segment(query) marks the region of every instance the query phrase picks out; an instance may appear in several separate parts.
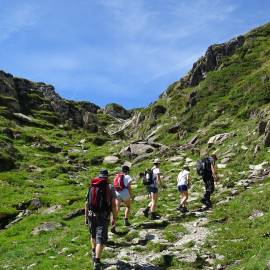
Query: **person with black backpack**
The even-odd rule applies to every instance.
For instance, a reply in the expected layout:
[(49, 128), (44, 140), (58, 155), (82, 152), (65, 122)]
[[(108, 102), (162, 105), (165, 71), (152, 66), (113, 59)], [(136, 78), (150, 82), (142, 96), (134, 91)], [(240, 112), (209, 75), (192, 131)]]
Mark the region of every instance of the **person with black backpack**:
[(160, 217), (155, 211), (157, 206), (158, 194), (158, 185), (163, 186), (161, 181), (160, 172), (160, 159), (156, 158), (154, 161), (154, 167), (150, 170), (146, 170), (143, 180), (143, 184), (147, 185), (151, 200), (147, 207), (143, 210), (144, 216), (147, 217), (149, 216), (149, 210), (150, 212), (150, 216), (151, 220), (160, 219)]
[[(122, 167), (122, 171), (115, 176), (114, 181), (114, 188), (116, 192), (116, 203), (117, 215), (120, 210), (121, 203), (123, 202), (126, 207), (125, 210), (125, 215), (124, 222), (125, 226), (129, 226), (131, 225), (128, 220), (131, 204), (132, 193), (131, 186), (132, 179), (129, 174), (128, 175), (130, 169), (129, 166), (125, 165), (123, 166)], [(115, 232), (115, 228), (113, 226), (112, 232)]]
[(108, 177), (109, 175), (107, 169), (101, 169), (99, 176), (93, 179), (92, 180), (87, 193), (85, 207), (85, 223), (88, 224), (89, 230), (91, 237), (92, 251), (92, 255), (94, 266), (94, 270), (98, 270), (102, 269), (102, 266), (100, 260), (104, 246), (108, 238), (108, 229), (110, 218), (111, 212), (113, 215), (112, 225), (115, 226), (116, 216), (117, 218), (116, 207), (116, 201), (115, 203), (116, 196), (115, 191), (113, 187), (109, 182)]
[(212, 207), (212, 203), (210, 197), (213, 192), (214, 192), (215, 188), (215, 182), (217, 182), (218, 178), (218, 176), (215, 167), (215, 163), (218, 157), (214, 154), (210, 156), (208, 156), (197, 162), (197, 171), (200, 176), (202, 176), (203, 181), (205, 186), (205, 193), (203, 198), (201, 201), (206, 207), (208, 209)]

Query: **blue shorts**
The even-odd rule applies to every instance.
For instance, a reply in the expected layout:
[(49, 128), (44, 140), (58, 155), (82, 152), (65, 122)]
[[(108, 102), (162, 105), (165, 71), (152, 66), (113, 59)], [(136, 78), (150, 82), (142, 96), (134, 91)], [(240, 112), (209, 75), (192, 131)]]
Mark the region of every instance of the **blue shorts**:
[(178, 190), (179, 192), (183, 192), (188, 191), (188, 186), (186, 185), (180, 185), (179, 187), (178, 185)]
[(153, 187), (149, 186), (148, 188), (148, 192), (151, 193), (158, 193), (158, 188), (157, 187)]

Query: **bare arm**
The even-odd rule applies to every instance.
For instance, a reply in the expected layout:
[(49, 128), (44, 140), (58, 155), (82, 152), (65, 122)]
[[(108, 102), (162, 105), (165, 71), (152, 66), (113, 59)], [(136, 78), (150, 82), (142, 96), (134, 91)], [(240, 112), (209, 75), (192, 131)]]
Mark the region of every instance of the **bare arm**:
[(88, 204), (86, 200), (85, 205), (85, 224), (88, 224)]
[(212, 164), (211, 163), (211, 168), (212, 174), (214, 178), (214, 179), (217, 183), (218, 178), (216, 170), (214, 165)]
[(112, 209), (113, 219), (113, 223), (115, 223), (117, 216), (116, 204), (116, 200), (114, 197), (112, 200)]

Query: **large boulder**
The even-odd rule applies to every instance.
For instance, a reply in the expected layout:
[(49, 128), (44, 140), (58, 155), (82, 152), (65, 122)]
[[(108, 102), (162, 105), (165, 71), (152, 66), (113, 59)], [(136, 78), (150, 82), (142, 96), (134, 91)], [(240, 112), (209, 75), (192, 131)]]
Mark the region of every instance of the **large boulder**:
[(208, 144), (210, 145), (215, 144), (219, 144), (226, 140), (230, 137), (234, 135), (234, 133), (221, 133), (223, 134), (218, 134), (213, 136), (208, 140)]
[(41, 224), (37, 227), (33, 229), (31, 234), (35, 236), (36, 235), (38, 235), (43, 232), (48, 232), (53, 231), (58, 228), (61, 228), (63, 225), (59, 223), (53, 222), (45, 222)]
[(131, 113), (123, 107), (121, 105), (114, 103), (109, 103), (111, 104), (107, 104), (104, 110), (105, 112), (106, 113), (112, 115), (114, 117), (123, 119), (127, 119), (131, 117)]
[(119, 160), (120, 159), (116, 156), (106, 156), (103, 161), (103, 163), (108, 164), (116, 164)]
[(144, 143), (133, 143), (128, 146), (122, 149), (120, 153), (120, 155), (127, 157), (134, 157), (142, 155), (153, 152), (155, 149), (154, 147), (148, 144)]

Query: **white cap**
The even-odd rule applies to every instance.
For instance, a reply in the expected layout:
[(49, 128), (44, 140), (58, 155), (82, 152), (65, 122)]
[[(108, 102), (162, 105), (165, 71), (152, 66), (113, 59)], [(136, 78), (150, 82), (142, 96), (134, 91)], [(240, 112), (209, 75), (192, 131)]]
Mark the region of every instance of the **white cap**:
[(155, 164), (159, 164), (160, 163), (160, 159), (159, 158), (155, 158), (157, 159), (154, 159), (153, 163)]

